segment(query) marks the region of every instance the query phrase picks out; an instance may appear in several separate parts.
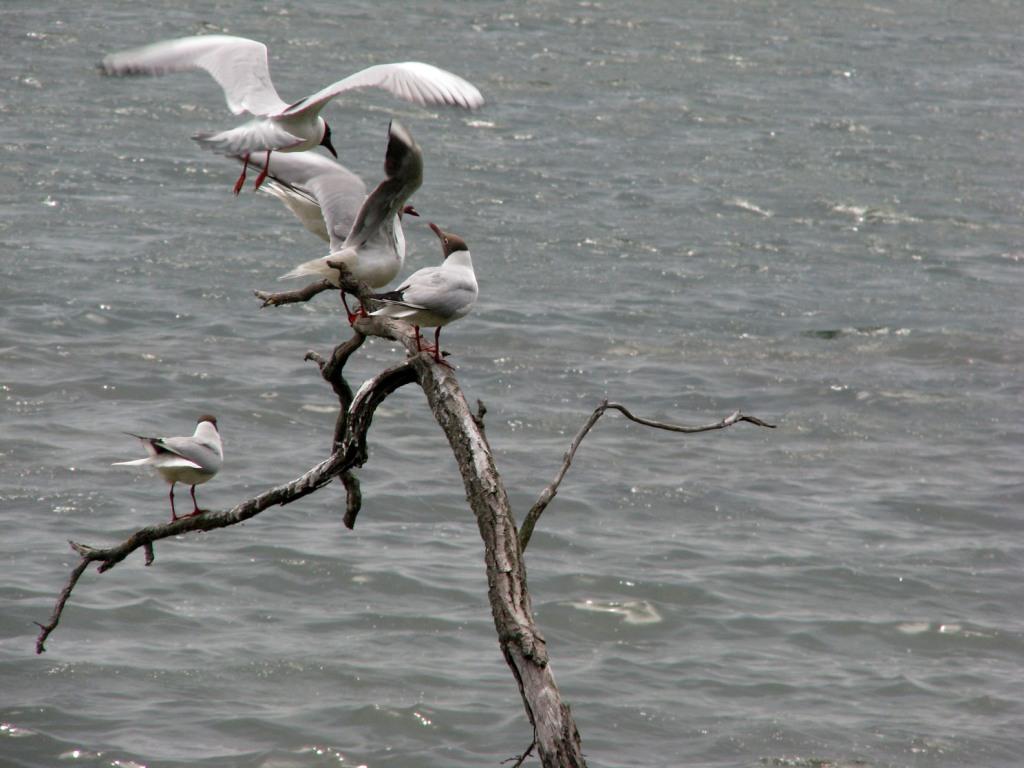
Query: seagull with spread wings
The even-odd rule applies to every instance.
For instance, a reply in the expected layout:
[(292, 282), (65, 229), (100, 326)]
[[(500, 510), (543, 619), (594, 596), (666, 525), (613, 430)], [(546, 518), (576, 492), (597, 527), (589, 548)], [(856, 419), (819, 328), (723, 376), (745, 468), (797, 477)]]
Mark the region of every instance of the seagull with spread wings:
[[(235, 114), (250, 113), (253, 119), (235, 128), (215, 133), (198, 134), (194, 138), (204, 147), (223, 154), (247, 157), (256, 152), (266, 152), (266, 163), (256, 181), (257, 189), (266, 177), (271, 152), (302, 152), (323, 145), (337, 158), (330, 127), (319, 114), (329, 101), (348, 91), (372, 87), (381, 88), (400, 98), (421, 105), (440, 104), (472, 109), (483, 106), (483, 97), (475, 86), (450, 72), (422, 62), (404, 62), (373, 65), (335, 82), (310, 95), (289, 104), (280, 98), (270, 78), (267, 49), (263, 43), (245, 38), (223, 35), (204, 35), (169, 40), (106, 56), (102, 62), (103, 71), (109, 75), (154, 75), (198, 69), (206, 70), (223, 89), (229, 109)], [(234, 189), (236, 195), (241, 189), (247, 173), (245, 165)]]

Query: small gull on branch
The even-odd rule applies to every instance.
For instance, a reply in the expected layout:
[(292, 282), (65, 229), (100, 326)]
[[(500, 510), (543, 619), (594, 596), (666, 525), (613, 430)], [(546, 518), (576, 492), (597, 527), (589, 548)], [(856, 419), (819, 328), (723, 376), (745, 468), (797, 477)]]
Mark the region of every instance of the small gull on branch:
[(192, 436), (171, 437), (147, 437), (131, 434), (141, 441), (148, 454), (145, 458), (114, 463), (115, 466), (151, 466), (171, 485), (169, 494), (172, 521), (178, 519), (174, 504), (174, 487), (177, 482), (188, 483), (195, 510), (190, 515), (197, 515), (204, 511), (199, 508), (195, 496), (195, 487), (212, 479), (219, 471), (223, 462), (223, 447), (215, 416), (205, 415), (199, 417), (197, 426)]
[(383, 303), (383, 307), (370, 314), (376, 317), (387, 317), (404, 320), (415, 327), (417, 351), (422, 351), (420, 327), (436, 327), (432, 351), (436, 361), (442, 362), (439, 338), (442, 327), (468, 314), (478, 298), (478, 287), (469, 250), (465, 242), (460, 236), (443, 231), (434, 223), (429, 225), (441, 242), (444, 260), (440, 266), (422, 268), (407, 278), (397, 290), (372, 296)]

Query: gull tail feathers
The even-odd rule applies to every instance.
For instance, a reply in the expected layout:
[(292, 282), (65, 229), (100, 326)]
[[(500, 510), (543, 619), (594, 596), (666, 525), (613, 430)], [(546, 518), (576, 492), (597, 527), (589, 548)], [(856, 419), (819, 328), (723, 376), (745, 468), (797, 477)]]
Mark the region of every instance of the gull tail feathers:
[(301, 222), (306, 229), (326, 242), (330, 243), (330, 237), (323, 216), (320, 205), (307, 193), (279, 182), (271, 176), (259, 187), (259, 192), (275, 197), (283, 203)]
[(279, 126), (268, 120), (254, 120), (231, 129), (214, 133), (198, 133), (191, 137), (203, 147), (217, 153), (232, 156), (241, 156), (260, 151), (287, 149), (302, 144), (303, 140), (291, 134)]
[(330, 268), (324, 258), (318, 258), (299, 265), (288, 272), (280, 276), (281, 280), (301, 278), (302, 277), (319, 277), (327, 279), (333, 278), (337, 280), (337, 270)]
[(327, 256), (305, 262), (283, 275), (279, 279), (292, 279), (302, 277), (319, 277), (327, 280), (335, 285), (339, 284), (340, 275), (338, 270), (330, 265), (334, 263), (341, 263), (350, 269), (357, 252), (351, 249), (340, 249), (342, 250), (330, 252)]
[(154, 465), (159, 469), (176, 468), (201, 470), (202, 466), (197, 463), (183, 457), (177, 456), (173, 454), (162, 454), (159, 456), (152, 456), (140, 459), (120, 462), (114, 462), (111, 466), (145, 466)]

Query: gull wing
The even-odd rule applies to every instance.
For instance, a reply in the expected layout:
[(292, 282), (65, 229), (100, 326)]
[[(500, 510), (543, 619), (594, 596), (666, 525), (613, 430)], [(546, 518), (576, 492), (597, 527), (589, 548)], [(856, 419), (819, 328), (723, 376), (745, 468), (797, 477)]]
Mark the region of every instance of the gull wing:
[(385, 178), (364, 201), (345, 239), (343, 247), (358, 247), (377, 235), (384, 224), (391, 221), (402, 209), (407, 201), (423, 183), (423, 163), (422, 152), (409, 132), (395, 119), (389, 125), (388, 142), (385, 159)]
[(440, 267), (433, 267), (429, 273), (423, 275), (424, 269), (414, 273), (404, 287), (399, 288), (403, 298), (398, 303), (411, 308), (424, 309), (444, 317), (450, 317), (458, 313), (476, 300), (476, 286), (451, 270), (446, 270)]
[[(359, 176), (327, 156), (314, 152), (276, 153), (271, 156), (268, 173), (268, 184), (263, 187), (276, 196), (295, 213), (309, 230), (330, 241), (332, 251), (340, 249), (352, 227), (366, 198), (366, 185)], [(314, 229), (306, 218), (311, 215), (313, 207), (322, 218), (322, 226)], [(250, 165), (262, 169), (265, 162), (263, 155), (250, 155)]]
[(245, 38), (223, 35), (207, 35), (181, 38), (164, 41), (106, 56), (102, 62), (103, 71), (109, 75), (161, 75), (166, 73), (202, 69), (209, 72), (222, 88), (229, 108), (235, 114), (248, 112), (256, 116), (266, 116), (278, 113), (287, 108), (287, 104), (280, 98), (270, 79), (267, 49), (263, 43)]
[(327, 102), (346, 91), (372, 87), (381, 88), (400, 98), (421, 105), (439, 104), (474, 109), (483, 105), (484, 100), (479, 90), (461, 77), (432, 65), (420, 62), (401, 62), (374, 65), (336, 82), (286, 108), (283, 113), (289, 115), (311, 110), (317, 115)]
[[(194, 437), (172, 437), (152, 439), (152, 446), (159, 452), (166, 452), (204, 471), (216, 472), (220, 467), (223, 461), (221, 456), (214, 446)], [(161, 464), (165, 466), (178, 464), (166, 464), (165, 460), (161, 460)]]

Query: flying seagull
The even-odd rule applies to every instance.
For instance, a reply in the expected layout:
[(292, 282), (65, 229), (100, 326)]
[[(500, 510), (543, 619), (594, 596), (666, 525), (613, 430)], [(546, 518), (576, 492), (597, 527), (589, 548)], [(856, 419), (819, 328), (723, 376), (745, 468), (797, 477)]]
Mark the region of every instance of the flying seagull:
[[(398, 97), (420, 105), (441, 104), (473, 109), (482, 106), (484, 100), (478, 89), (467, 81), (443, 69), (421, 62), (403, 62), (374, 65), (353, 74), (291, 104), (281, 99), (271, 81), (266, 46), (258, 41), (226, 35), (207, 35), (173, 39), (106, 56), (101, 63), (107, 75), (160, 75), (172, 72), (202, 69), (211, 74), (224, 91), (228, 106), (234, 114), (250, 113), (253, 119), (235, 128), (215, 133), (203, 133), (192, 137), (203, 146), (219, 153), (247, 158), (251, 153), (265, 151), (267, 160), (255, 184), (257, 189), (266, 177), (271, 152), (302, 152), (323, 145), (337, 158), (331, 139), (331, 129), (319, 113), (330, 100), (350, 90), (372, 87), (383, 88)], [(245, 165), (234, 189), (236, 195), (241, 189), (247, 173)]]
[[(409, 132), (394, 119), (389, 126), (384, 168), (386, 177), (364, 200), (344, 238), (339, 237), (340, 227), (345, 217), (344, 205), (335, 206), (331, 201), (346, 198), (349, 181), (342, 181), (336, 174), (332, 177), (318, 176), (307, 184), (307, 188), (320, 205), (332, 249), (326, 256), (303, 263), (284, 275), (282, 279), (308, 276), (321, 278), (340, 287), (340, 272), (331, 263), (341, 263), (358, 279), (375, 288), (383, 287), (396, 277), (404, 263), (406, 246), (401, 219), (403, 213), (419, 214), (405, 203), (421, 185), (423, 178), (422, 152)], [(345, 303), (350, 323), (356, 317)]]
[(472, 308), (478, 296), (478, 287), (469, 250), (464, 240), (457, 235), (443, 231), (433, 222), (430, 227), (441, 241), (444, 259), (440, 266), (422, 268), (414, 273), (395, 291), (373, 295), (385, 305), (370, 315), (402, 319), (414, 325), (418, 351), (422, 351), (420, 327), (436, 327), (432, 351), (436, 361), (443, 362), (439, 342), (441, 327), (466, 315)]
[(178, 519), (174, 505), (174, 486), (178, 481), (191, 485), (191, 494), (194, 506), (193, 515), (201, 513), (195, 498), (195, 486), (206, 482), (214, 477), (221, 468), (223, 460), (222, 441), (218, 431), (216, 417), (209, 415), (199, 416), (197, 427), (192, 436), (157, 438), (130, 434), (140, 440), (148, 455), (146, 458), (114, 463), (114, 465), (135, 466), (152, 466), (171, 486), (169, 496), (173, 521)]

